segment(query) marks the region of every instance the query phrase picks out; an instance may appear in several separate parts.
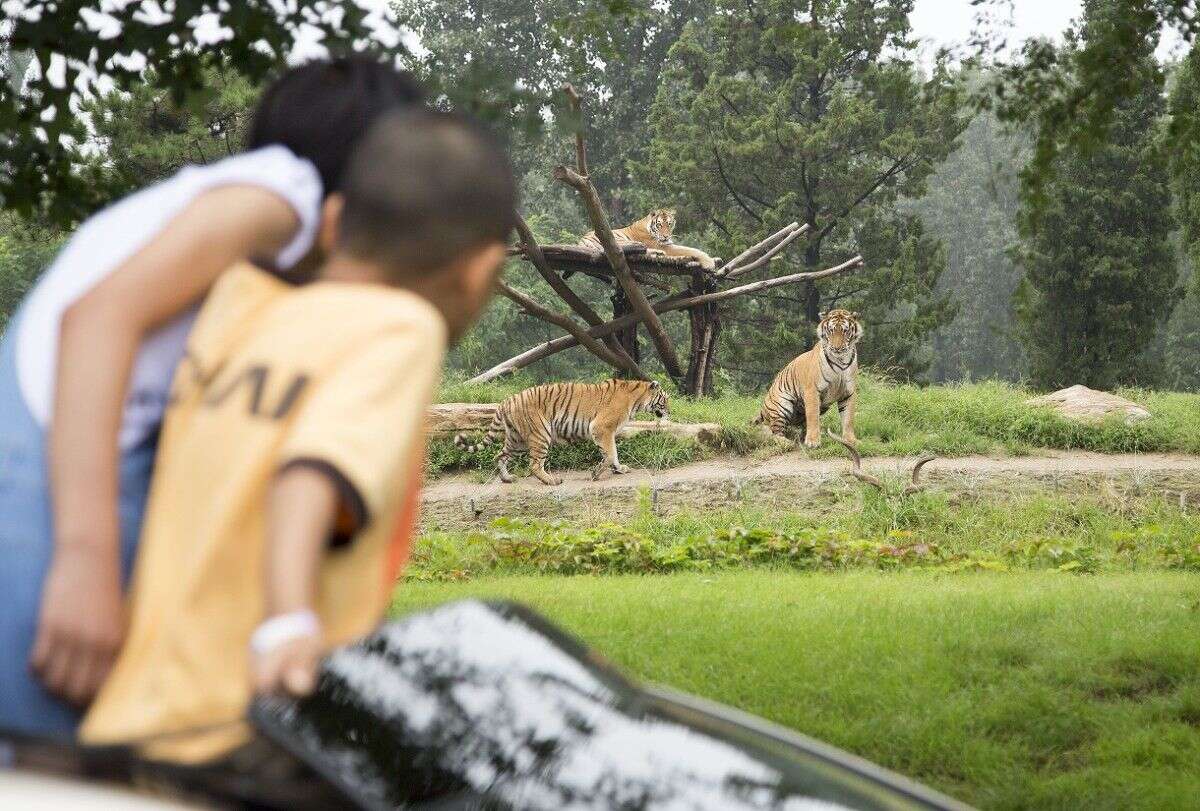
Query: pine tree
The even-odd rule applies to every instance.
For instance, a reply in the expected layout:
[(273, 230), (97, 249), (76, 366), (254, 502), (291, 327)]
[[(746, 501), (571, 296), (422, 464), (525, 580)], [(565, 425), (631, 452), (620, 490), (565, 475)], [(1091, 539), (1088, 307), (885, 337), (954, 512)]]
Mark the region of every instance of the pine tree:
[(1181, 230), (1182, 258), (1188, 276), (1184, 296), (1176, 308), (1167, 330), (1165, 356), (1165, 384), (1175, 389), (1200, 390), (1200, 275), (1195, 270), (1200, 264), (1200, 105), (1200, 50), (1194, 48), (1176, 70), (1170, 100), (1171, 128), (1170, 171), (1175, 212)]
[(901, 209), (898, 200), (922, 195), (926, 178), (951, 150), (964, 124), (952, 81), (941, 64), (935, 64), (932, 78), (924, 81), (912, 60), (915, 49), (908, 24), (911, 0), (774, 0), (747, 3), (724, 0), (703, 25), (689, 25), (673, 49), (652, 113), (653, 138), (647, 163), (636, 168), (642, 186), (657, 204), (675, 203), (685, 239), (696, 240), (711, 253), (725, 255), (792, 221), (810, 224), (810, 237), (781, 259), (788, 272), (820, 269), (862, 252), (867, 269), (784, 293), (772, 293), (730, 304), (721, 353), (749, 375), (768, 375), (810, 344), (820, 311), (839, 306), (860, 311), (866, 323), (863, 361), (913, 374), (928, 367), (927, 336), (954, 314), (946, 296), (935, 289), (946, 259), (939, 243), (925, 232), (918, 217)]
[[(1017, 294), (1022, 339), (1028, 354), (1032, 380), (1038, 387), (1053, 388), (1080, 383), (1099, 389), (1154, 382), (1137, 359), (1159, 336), (1177, 298), (1177, 271), (1171, 239), (1174, 223), (1170, 202), (1166, 143), (1162, 132), (1162, 73), (1153, 56), (1153, 39), (1144, 36), (1137, 70), (1141, 91), (1118, 103), (1105, 142), (1087, 147), (1068, 146), (1060, 153), (1055, 175), (1042, 189), (1042, 205), (1034, 206), (1028, 197), (1023, 201), (1022, 262), (1027, 273)], [(1076, 53), (1094, 29), (1103, 30), (1118, 10), (1112, 2), (1088, 2), (1081, 28), (1069, 36), (1065, 48)]]

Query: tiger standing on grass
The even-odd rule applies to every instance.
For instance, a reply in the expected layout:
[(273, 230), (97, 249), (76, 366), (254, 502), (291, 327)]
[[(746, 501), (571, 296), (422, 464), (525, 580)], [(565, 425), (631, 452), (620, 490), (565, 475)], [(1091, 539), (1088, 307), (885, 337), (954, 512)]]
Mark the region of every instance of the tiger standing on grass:
[(857, 314), (843, 309), (835, 309), (821, 315), (817, 331), (818, 342), (812, 349), (794, 359), (776, 376), (765, 397), (763, 407), (753, 423), (766, 425), (774, 435), (784, 436), (785, 429), (791, 425), (798, 425), (802, 415), (806, 426), (804, 444), (810, 448), (820, 447), (820, 416), (835, 403), (841, 416), (843, 437), (850, 443), (856, 442), (853, 426), (856, 403), (857, 344), (864, 333)]
[(507, 466), (512, 454), (525, 450), (529, 452), (532, 472), (542, 483), (552, 486), (562, 484), (562, 479), (547, 472), (545, 466), (549, 448), (556, 442), (591, 439), (600, 450), (603, 459), (593, 472), (593, 480), (607, 475), (628, 473), (630, 469), (619, 462), (615, 441), (616, 435), (636, 411), (649, 411), (661, 420), (668, 415), (668, 399), (658, 381), (608, 380), (598, 384), (576, 383), (559, 383), (534, 386), (509, 397), (499, 404), (492, 422), (484, 436), (473, 445), (462, 433), (455, 436), (454, 444), (470, 453), (504, 438), (503, 449), (497, 462), (500, 477), (506, 484), (515, 481)]
[[(619, 247), (630, 244), (640, 244), (646, 246), (649, 254), (682, 257), (689, 257), (698, 261), (705, 270), (715, 269), (715, 260), (702, 250), (676, 244), (673, 239), (673, 230), (676, 224), (676, 211), (672, 209), (657, 209), (636, 222), (613, 232)], [(602, 251), (603, 247), (594, 231), (590, 231), (579, 240), (579, 245)]]

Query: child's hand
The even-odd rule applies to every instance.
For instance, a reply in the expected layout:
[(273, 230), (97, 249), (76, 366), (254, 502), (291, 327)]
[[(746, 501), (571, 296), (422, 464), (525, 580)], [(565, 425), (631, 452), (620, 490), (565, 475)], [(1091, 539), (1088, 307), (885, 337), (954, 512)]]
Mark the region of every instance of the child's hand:
[(322, 636), (315, 615), (310, 612), (298, 612), (274, 617), (261, 624), (251, 641), (254, 688), (257, 694), (285, 693), (298, 697), (308, 696), (315, 689), (318, 666), (324, 651)]
[(35, 642), (32, 650), (30, 663), (49, 691), (79, 706), (85, 706), (96, 694), (112, 666), (124, 633), (119, 564), (115, 553), (108, 555), (81, 545), (63, 545), (56, 550), (44, 586)]

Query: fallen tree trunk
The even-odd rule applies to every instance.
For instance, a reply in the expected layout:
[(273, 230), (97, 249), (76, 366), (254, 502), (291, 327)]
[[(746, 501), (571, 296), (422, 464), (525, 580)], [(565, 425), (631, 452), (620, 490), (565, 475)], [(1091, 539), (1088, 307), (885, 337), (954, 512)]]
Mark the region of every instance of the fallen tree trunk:
[[(446, 403), (432, 406), (427, 413), (427, 431), (432, 438), (448, 438), (457, 433), (486, 430), (492, 422), (497, 406), (493, 404)], [(690, 439), (710, 444), (718, 442), (721, 426), (716, 423), (698, 423), (694, 424), (647, 420), (628, 422), (617, 436), (626, 437), (642, 433), (661, 433), (681, 439)]]
[[(859, 255), (837, 266), (819, 271), (805, 272), (759, 281), (717, 292), (696, 296), (680, 295), (653, 304), (654, 312), (660, 313), (689, 308), (783, 285), (806, 281), (813, 281), (841, 273), (861, 266), (864, 259)], [(470, 379), (468, 383), (483, 383), (519, 369), (578, 344), (574, 336), (566, 335), (528, 350)], [(587, 331), (594, 338), (602, 337), (641, 321), (639, 313), (632, 313)]]

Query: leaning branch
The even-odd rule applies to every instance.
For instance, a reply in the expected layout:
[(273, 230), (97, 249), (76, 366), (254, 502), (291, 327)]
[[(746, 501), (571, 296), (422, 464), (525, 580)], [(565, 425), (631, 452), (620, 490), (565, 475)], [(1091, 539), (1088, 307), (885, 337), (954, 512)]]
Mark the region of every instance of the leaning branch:
[(673, 379), (680, 379), (684, 374), (673, 345), (660, 320), (631, 272), (623, 253), (617, 244), (607, 217), (594, 187), (588, 178), (564, 166), (554, 168), (553, 177), (575, 189), (583, 201), (594, 231), (602, 246), (615, 275), (624, 291), (638, 321), (643, 321), (667, 372)]
[(578, 128), (576, 132), (575, 142), (578, 173), (584, 177), (589, 176), (586, 154), (586, 145), (584, 135), (580, 96), (572, 84), (566, 83), (562, 88), (569, 100), (576, 119)]
[(612, 367), (644, 379), (649, 379), (636, 364), (626, 358), (619, 357), (570, 318), (545, 308), (528, 296), (500, 282), (497, 291), (514, 302), (530, 315), (557, 326), (574, 336), (586, 349)]
[[(863, 262), (862, 256), (857, 256), (840, 265), (820, 271), (798, 273), (752, 283), (722, 291), (691, 297), (679, 295), (658, 302), (652, 307), (656, 314), (689, 308), (775, 287), (805, 281), (815, 281), (860, 267)], [(568, 335), (553, 340), (525, 352), (493, 367), (468, 381), (472, 383), (486, 382), (519, 369), (574, 346), (579, 343), (574, 336)], [(602, 337), (625, 328), (641, 320), (637, 313), (632, 313), (588, 330), (588, 334), (593, 338)]]
[[(550, 267), (540, 246), (528, 225), (521, 216), (517, 214), (516, 225), (523, 247), (523, 252), (525, 256), (549, 285), (568, 305), (577, 314), (590, 326), (597, 326), (604, 323), (600, 315), (576, 294), (563, 278)], [(615, 338), (607, 337), (605, 342), (610, 352), (618, 356), (623, 361), (617, 368), (636, 369), (637, 365)], [(637, 375), (643, 376), (639, 368)]]

